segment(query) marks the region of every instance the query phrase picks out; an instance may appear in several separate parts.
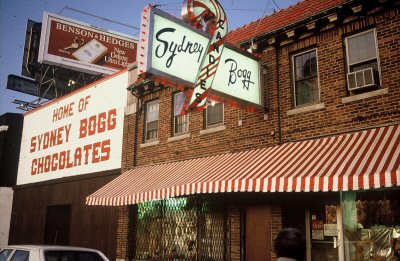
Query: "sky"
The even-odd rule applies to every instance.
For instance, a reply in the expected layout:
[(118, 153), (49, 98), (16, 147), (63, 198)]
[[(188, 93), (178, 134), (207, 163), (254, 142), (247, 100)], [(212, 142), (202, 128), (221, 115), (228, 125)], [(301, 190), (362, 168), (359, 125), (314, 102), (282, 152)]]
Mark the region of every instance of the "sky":
[[(163, 10), (180, 18), (183, 1), (168, 0), (55, 0), (0, 0), (0, 116), (7, 112), (21, 113), (25, 112), (15, 108), (19, 105), (11, 103), (15, 99), (17, 99), (29, 102), (34, 101), (37, 97), (6, 89), (7, 80), (8, 74), (21, 75), (21, 70), (25, 36), (26, 26), (28, 19), (38, 22), (42, 22), (43, 16), (43, 12), (45, 11), (93, 25), (129, 35), (134, 37), (138, 37), (139, 31), (131, 27), (140, 27), (140, 23), (141, 13), (144, 7), (150, 4), (157, 4)], [(285, 8), (290, 5), (296, 4), (300, 0), (219, 0), (225, 10), (228, 20), (228, 27), (230, 31), (263, 17)], [(106, 20), (116, 21), (110, 22)], [(122, 25), (118, 23), (127, 24)], [(103, 19), (97, 17), (103, 17)]]

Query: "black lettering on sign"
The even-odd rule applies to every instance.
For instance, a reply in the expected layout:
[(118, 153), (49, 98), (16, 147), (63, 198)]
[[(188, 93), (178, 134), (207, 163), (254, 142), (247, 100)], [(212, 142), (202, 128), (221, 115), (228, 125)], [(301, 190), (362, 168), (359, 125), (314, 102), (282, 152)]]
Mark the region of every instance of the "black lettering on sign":
[(176, 40), (176, 36), (174, 37), (175, 28), (163, 28), (156, 33), (156, 39), (159, 43), (155, 49), (155, 54), (157, 58), (162, 58), (167, 55), (168, 58), (166, 62), (166, 67), (169, 68), (172, 64), (175, 57), (176, 56), (181, 53), (196, 54), (198, 55), (197, 62), (201, 59), (204, 48), (200, 43), (195, 42), (191, 42), (188, 40), (186, 40), (186, 36), (183, 36), (180, 43), (176, 43), (172, 40)]
[(243, 85), (243, 89), (249, 90), (250, 84), (254, 84), (255, 83), (251, 81), (251, 71), (246, 69), (237, 69), (237, 62), (233, 59), (229, 58), (225, 60), (225, 64), (230, 63), (229, 77), (228, 86), (231, 84), (235, 84), (238, 78), (242, 80), (241, 81)]

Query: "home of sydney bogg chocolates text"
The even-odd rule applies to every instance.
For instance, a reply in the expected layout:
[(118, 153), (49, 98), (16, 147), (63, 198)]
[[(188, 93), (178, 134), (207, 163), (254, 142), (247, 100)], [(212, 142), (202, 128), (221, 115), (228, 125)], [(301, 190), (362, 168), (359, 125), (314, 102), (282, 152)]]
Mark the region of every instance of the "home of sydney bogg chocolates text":
[[(116, 128), (117, 124), (116, 118), (117, 114), (117, 110), (114, 108), (81, 119), (77, 122), (77, 126), (72, 126), (76, 124), (69, 123), (37, 135), (33, 135), (30, 139), (30, 153), (34, 153), (40, 151), (45, 151), (63, 144), (71, 143), (71, 132), (77, 132), (78, 139), (82, 140), (95, 135), (111, 131)], [(55, 152), (33, 159), (31, 163), (31, 175), (34, 175), (72, 168), (83, 165), (94, 164), (109, 160), (111, 152), (111, 139), (103, 139), (95, 142), (90, 142), (83, 145)], [(53, 122), (60, 122), (67, 118), (85, 111), (90, 104), (91, 96), (88, 95), (76, 101), (73, 101), (63, 106), (54, 109), (51, 116)]]

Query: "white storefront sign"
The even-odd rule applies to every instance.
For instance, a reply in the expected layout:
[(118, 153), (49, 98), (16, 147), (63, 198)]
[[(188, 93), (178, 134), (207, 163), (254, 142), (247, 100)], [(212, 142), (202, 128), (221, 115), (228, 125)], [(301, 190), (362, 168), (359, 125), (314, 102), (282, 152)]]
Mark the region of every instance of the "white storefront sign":
[(19, 185), (103, 171), (121, 168), (121, 162), (123, 131), (124, 108), (126, 104), (127, 95), (128, 71), (122, 71), (116, 74), (87, 86), (25, 114), (17, 183)]
[[(203, 58), (207, 52), (210, 36), (203, 31), (192, 27), (182, 21), (163, 12), (157, 9), (150, 8), (149, 22), (142, 30), (144, 36), (141, 40), (139, 50), (139, 73), (148, 73), (170, 79), (189, 86), (193, 86)], [(223, 97), (240, 101), (244, 103), (258, 106), (262, 106), (262, 87), (260, 75), (260, 64), (259, 59), (231, 45), (226, 44), (221, 57), (212, 86), (212, 92)], [(214, 69), (210, 66), (210, 71)]]

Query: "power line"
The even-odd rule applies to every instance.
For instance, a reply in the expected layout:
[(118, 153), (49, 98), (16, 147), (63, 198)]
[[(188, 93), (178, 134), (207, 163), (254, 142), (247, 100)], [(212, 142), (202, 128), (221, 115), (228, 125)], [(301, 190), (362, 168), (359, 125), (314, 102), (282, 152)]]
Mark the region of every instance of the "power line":
[(109, 22), (114, 23), (128, 27), (132, 28), (136, 30), (140, 30), (140, 28), (133, 26), (117, 21), (109, 19), (104, 17), (89, 13), (88, 12), (73, 8), (70, 7), (66, 5), (65, 6), (58, 14), (62, 13), (65, 9), (69, 9), (69, 10), (84, 14), (90, 16), (103, 20)]
[(272, 0), (275, 5), (278, 9), (278, 10), (282, 10), (281, 9), (274, 0)]
[[(262, 18), (260, 18), (256, 29), (254, 32), (253, 36), (251, 40), (252, 45), (253, 43), (253, 41), (256, 34), (260, 25)], [(270, 2), (270, 0), (268, 0), (268, 1), (265, 7), (262, 17), (264, 17), (265, 14), (268, 6)], [(271, 0), (273, 1), (275, 0)]]

